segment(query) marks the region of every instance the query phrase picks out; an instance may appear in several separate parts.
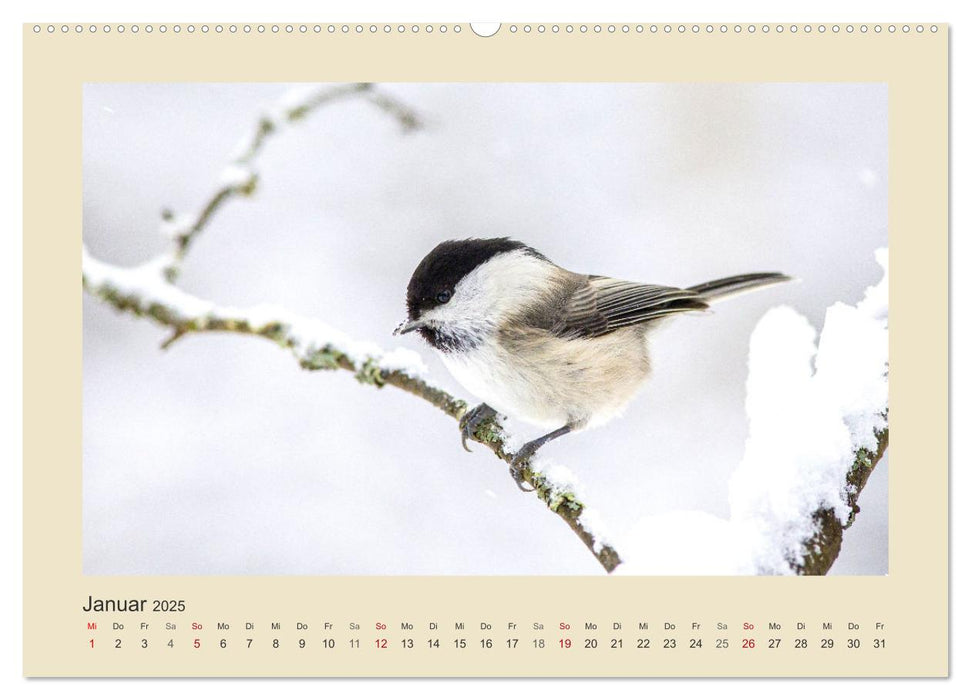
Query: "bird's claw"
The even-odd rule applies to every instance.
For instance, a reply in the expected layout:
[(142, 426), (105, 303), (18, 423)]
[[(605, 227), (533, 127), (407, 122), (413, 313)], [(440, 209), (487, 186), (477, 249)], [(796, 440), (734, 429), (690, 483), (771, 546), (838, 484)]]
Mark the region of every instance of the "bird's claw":
[(497, 412), (488, 405), (483, 403), (468, 411), (460, 420), (461, 440), (463, 448), (470, 453), (472, 451), (466, 442), (470, 439), (474, 439), (476, 431), (484, 421), (495, 418)]
[(537, 451), (538, 447), (530, 443), (526, 443), (514, 456), (511, 462), (509, 471), (511, 476), (520, 490), (524, 492), (531, 492), (535, 490), (534, 488), (529, 488), (525, 486), (526, 482), (523, 476), (523, 463), (529, 459)]
[[(497, 411), (486, 404), (482, 403), (470, 410), (461, 418), (459, 423), (462, 445), (465, 450), (471, 452), (467, 442), (471, 439), (475, 439), (475, 433), (485, 421), (494, 419), (497, 415)], [(544, 435), (544, 438), (527, 443), (515, 454), (510, 462), (509, 472), (520, 490), (526, 492), (534, 491), (524, 478), (524, 463), (529, 460), (548, 438)]]

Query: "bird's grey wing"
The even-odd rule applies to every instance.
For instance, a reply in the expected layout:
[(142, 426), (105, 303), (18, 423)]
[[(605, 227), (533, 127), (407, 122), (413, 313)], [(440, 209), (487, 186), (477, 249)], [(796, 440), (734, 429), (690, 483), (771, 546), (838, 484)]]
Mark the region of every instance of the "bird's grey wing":
[(633, 283), (606, 277), (588, 276), (575, 290), (565, 306), (565, 314), (553, 330), (558, 335), (565, 337), (597, 337), (625, 327), (650, 321), (681, 312), (707, 309), (708, 305), (698, 292), (672, 287)]

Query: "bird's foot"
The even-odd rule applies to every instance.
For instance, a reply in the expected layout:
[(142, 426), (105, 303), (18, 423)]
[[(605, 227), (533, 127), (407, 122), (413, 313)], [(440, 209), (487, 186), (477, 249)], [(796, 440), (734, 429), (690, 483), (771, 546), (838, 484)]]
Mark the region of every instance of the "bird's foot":
[(514, 456), (511, 462), (509, 471), (511, 476), (521, 491), (528, 492), (534, 491), (536, 489), (524, 486), (525, 482), (523, 475), (524, 469), (524, 463), (531, 458), (545, 441), (535, 440), (525, 444)]
[(536, 490), (531, 488), (526, 488), (522, 485), (526, 482), (523, 477), (524, 468), (524, 463), (534, 456), (538, 449), (550, 441), (568, 433), (573, 429), (570, 424), (568, 424), (560, 428), (527, 443), (523, 445), (520, 449), (513, 457), (510, 463), (510, 473), (520, 490), (528, 492)]
[(481, 426), (484, 421), (495, 418), (497, 414), (496, 410), (483, 403), (468, 411), (460, 420), (461, 439), (463, 448), (469, 452), (473, 451), (467, 446), (467, 441), (474, 438), (476, 430)]

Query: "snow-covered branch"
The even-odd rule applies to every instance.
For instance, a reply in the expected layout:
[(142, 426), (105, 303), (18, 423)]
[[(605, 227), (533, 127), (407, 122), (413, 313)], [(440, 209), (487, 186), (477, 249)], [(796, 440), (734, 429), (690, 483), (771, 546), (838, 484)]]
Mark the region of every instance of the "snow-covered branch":
[(220, 207), (235, 197), (252, 195), (259, 178), (253, 164), (268, 139), (288, 126), (305, 118), (320, 107), (351, 97), (363, 97), (396, 120), (405, 132), (420, 128), (421, 120), (415, 111), (392, 96), (380, 92), (370, 83), (352, 83), (333, 86), (310, 84), (291, 89), (260, 117), (253, 132), (241, 140), (229, 162), (224, 168), (213, 190), (202, 205), (194, 211), (179, 215), (167, 210), (163, 212), (162, 234), (173, 241), (172, 249), (166, 256), (163, 271), (167, 279), (174, 281), (180, 271), (181, 263), (197, 235), (201, 232)]
[[(160, 260), (129, 270), (97, 261), (83, 250), (83, 283), (86, 290), (119, 310), (150, 319), (173, 330), (164, 347), (189, 333), (228, 332), (263, 337), (290, 351), (302, 367), (309, 370), (338, 369), (351, 371), (359, 382), (377, 387), (394, 386), (423, 399), (457, 421), (467, 413), (468, 404), (421, 377), (427, 370), (416, 352), (402, 348), (385, 351), (375, 344), (356, 340), (318, 320), (302, 317), (280, 307), (261, 305), (244, 309), (220, 306), (186, 293), (167, 280)], [(547, 506), (567, 523), (609, 573), (621, 561), (615, 549), (605, 543), (598, 517), (585, 506), (578, 495), (576, 479), (564, 468), (535, 458), (525, 466), (524, 476)], [(498, 458), (510, 464), (518, 446), (498, 420), (482, 422), (472, 439), (489, 447)]]
[[(205, 204), (198, 211), (182, 216), (166, 215), (162, 232), (173, 240), (172, 251), (135, 268), (123, 268), (104, 263), (82, 248), (82, 273), (84, 289), (118, 310), (151, 319), (173, 331), (162, 347), (166, 348), (188, 333), (228, 332), (265, 338), (290, 351), (305, 370), (350, 370), (359, 382), (379, 388), (392, 385), (424, 400), (459, 422), (468, 410), (468, 405), (422, 377), (427, 370), (417, 353), (402, 348), (386, 351), (374, 343), (358, 341), (316, 319), (304, 318), (286, 309), (268, 304), (243, 309), (218, 305), (185, 292), (176, 285), (180, 265), (191, 244), (222, 205), (234, 196), (251, 194), (257, 181), (252, 163), (268, 136), (282, 125), (307, 115), (311, 110), (346, 96), (360, 95), (397, 120), (408, 131), (421, 124), (411, 109), (367, 84), (330, 87), (307, 86), (290, 92), (260, 121), (255, 133), (243, 141)], [(609, 573), (621, 561), (615, 549), (606, 543), (599, 514), (585, 506), (579, 496), (577, 480), (566, 468), (535, 458), (524, 463), (524, 477), (547, 507), (563, 519)], [(482, 422), (472, 439), (490, 448), (498, 458), (510, 465), (519, 445), (497, 418)]]
[(621, 543), (625, 558), (623, 573), (796, 574), (825, 574), (838, 556), (844, 529), (852, 524), (861, 490), (888, 445), (888, 316), (889, 266), (887, 249), (875, 253), (884, 273), (881, 282), (868, 289), (863, 300), (854, 307), (839, 302), (828, 308), (817, 346), (816, 331), (806, 319), (786, 306), (768, 311), (751, 335), (746, 405), (750, 429), (742, 462), (732, 477), (729, 496), (731, 515), (728, 520), (697, 512), (668, 513), (641, 521)]

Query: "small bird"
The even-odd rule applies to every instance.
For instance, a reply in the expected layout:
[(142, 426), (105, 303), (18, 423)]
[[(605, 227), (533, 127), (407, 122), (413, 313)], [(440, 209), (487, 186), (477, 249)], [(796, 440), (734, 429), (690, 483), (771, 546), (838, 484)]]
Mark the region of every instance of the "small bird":
[(551, 431), (523, 445), (511, 462), (510, 472), (522, 490), (522, 463), (548, 442), (571, 432), (604, 424), (620, 414), (651, 373), (647, 337), (662, 321), (675, 314), (708, 309), (709, 305), (735, 294), (790, 280), (781, 273), (752, 273), (724, 278), (686, 288), (634, 283), (602, 276), (575, 273), (558, 266), (535, 249), (510, 238), (445, 240), (428, 253), (415, 269), (407, 288), (407, 319), (394, 330), (395, 335), (417, 331), (440, 355), (454, 378), (484, 402), (464, 415), (461, 426), (463, 447), (483, 421), (502, 413)]

